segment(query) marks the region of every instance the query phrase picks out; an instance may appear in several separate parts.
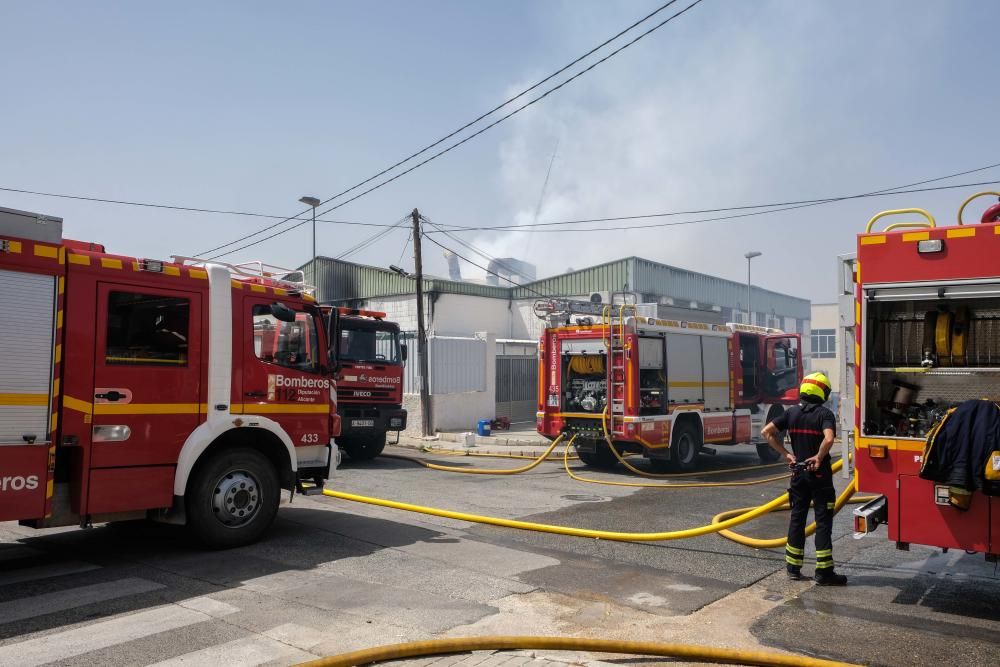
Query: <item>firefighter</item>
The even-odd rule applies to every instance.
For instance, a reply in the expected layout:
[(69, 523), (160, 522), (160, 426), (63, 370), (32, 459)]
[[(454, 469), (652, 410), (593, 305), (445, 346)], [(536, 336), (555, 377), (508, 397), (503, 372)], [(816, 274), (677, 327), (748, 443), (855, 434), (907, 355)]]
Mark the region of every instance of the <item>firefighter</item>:
[[(847, 584), (846, 576), (835, 573), (832, 552), (832, 527), (836, 494), (833, 483), (832, 465), (829, 453), (835, 439), (835, 416), (824, 405), (831, 392), (831, 382), (824, 373), (814, 373), (805, 377), (800, 387), (800, 404), (789, 408), (784, 414), (766, 425), (762, 432), (772, 448), (784, 456), (793, 472), (789, 493), (791, 512), (786, 549), (786, 565), (789, 578), (799, 581), (804, 557), (805, 531), (809, 506), (813, 504), (816, 523), (815, 541), (816, 553), (816, 567), (815, 580), (819, 585), (840, 586)], [(791, 440), (792, 452), (786, 450), (779, 434), (787, 431)]]

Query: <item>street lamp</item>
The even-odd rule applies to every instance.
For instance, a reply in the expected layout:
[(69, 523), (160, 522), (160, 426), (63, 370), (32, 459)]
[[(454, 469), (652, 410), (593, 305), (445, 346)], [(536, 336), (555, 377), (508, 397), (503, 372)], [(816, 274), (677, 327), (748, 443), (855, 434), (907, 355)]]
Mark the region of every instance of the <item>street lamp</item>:
[(752, 324), (751, 289), (751, 275), (750, 271), (751, 261), (753, 258), (761, 256), (763, 252), (757, 251), (749, 251), (743, 256), (748, 260), (747, 298), (748, 324)]
[(316, 259), (317, 255), (316, 248), (316, 208), (322, 203), (318, 198), (310, 196), (303, 196), (298, 201), (311, 207), (312, 211), (312, 282), (317, 284), (317, 274)]
[(390, 265), (389, 268), (391, 271), (403, 277), (408, 277), (406, 278), (414, 277), (410, 273), (399, 267), (395, 265)]

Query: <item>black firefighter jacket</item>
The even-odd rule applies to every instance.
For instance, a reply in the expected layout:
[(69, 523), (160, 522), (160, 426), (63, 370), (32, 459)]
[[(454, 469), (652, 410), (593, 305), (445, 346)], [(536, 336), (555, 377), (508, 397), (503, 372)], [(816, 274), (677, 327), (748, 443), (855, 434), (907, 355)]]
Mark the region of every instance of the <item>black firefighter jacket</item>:
[(1000, 495), (1000, 482), (987, 480), (985, 476), (986, 465), (994, 451), (1000, 451), (1000, 408), (992, 400), (967, 400), (948, 413), (939, 426), (932, 429), (925, 446), (923, 460), (919, 476), (924, 479), (970, 491), (979, 490), (988, 495)]

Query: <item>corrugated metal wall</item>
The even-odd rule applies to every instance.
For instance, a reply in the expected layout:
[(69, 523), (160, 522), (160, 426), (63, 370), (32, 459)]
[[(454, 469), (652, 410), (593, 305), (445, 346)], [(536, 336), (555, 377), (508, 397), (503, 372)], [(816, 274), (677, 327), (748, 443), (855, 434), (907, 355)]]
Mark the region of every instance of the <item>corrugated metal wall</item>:
[[(635, 257), (631, 257), (532, 282), (523, 288), (511, 288), (437, 279), (424, 279), (425, 291), (505, 299), (532, 299), (540, 296), (579, 296), (598, 291), (631, 291), (652, 297), (663, 296), (732, 308), (746, 309), (746, 284), (682, 269)], [(383, 268), (360, 265), (328, 258), (318, 258), (317, 297), (322, 303), (410, 294), (415, 291), (414, 281)], [(810, 316), (810, 304), (808, 300), (760, 288), (753, 287), (753, 311), (807, 320)], [(307, 276), (311, 276), (310, 265), (305, 265)]]
[[(638, 292), (655, 294), (733, 308), (739, 305), (741, 309), (746, 309), (746, 285), (717, 277), (688, 271), (638, 258), (629, 258), (628, 262), (633, 264), (633, 289)], [(799, 318), (809, 318), (811, 305), (807, 300), (754, 287), (752, 291), (752, 306), (754, 311), (768, 313), (772, 310), (781, 316), (793, 316)]]
[[(322, 257), (317, 259), (317, 280), (313, 281), (311, 261), (302, 267), (306, 274), (306, 280), (317, 287), (317, 300), (323, 303), (411, 294), (415, 293), (415, 280), (398, 274), (383, 268), (363, 265)], [(424, 291), (489, 297), (503, 299), (509, 298), (510, 290), (502, 287), (424, 278)]]
[(630, 289), (629, 260), (619, 260), (529, 283), (531, 289), (513, 288), (514, 298), (523, 299), (538, 297), (539, 293), (549, 296), (575, 296), (584, 295), (597, 291), (621, 291), (628, 285)]

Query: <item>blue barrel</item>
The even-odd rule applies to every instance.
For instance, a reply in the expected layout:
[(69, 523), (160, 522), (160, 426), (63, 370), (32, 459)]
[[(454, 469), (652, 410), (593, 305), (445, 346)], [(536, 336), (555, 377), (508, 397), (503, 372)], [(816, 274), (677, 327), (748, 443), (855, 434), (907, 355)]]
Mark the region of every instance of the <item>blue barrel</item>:
[(491, 420), (487, 419), (482, 419), (478, 421), (477, 432), (478, 436), (491, 436)]

